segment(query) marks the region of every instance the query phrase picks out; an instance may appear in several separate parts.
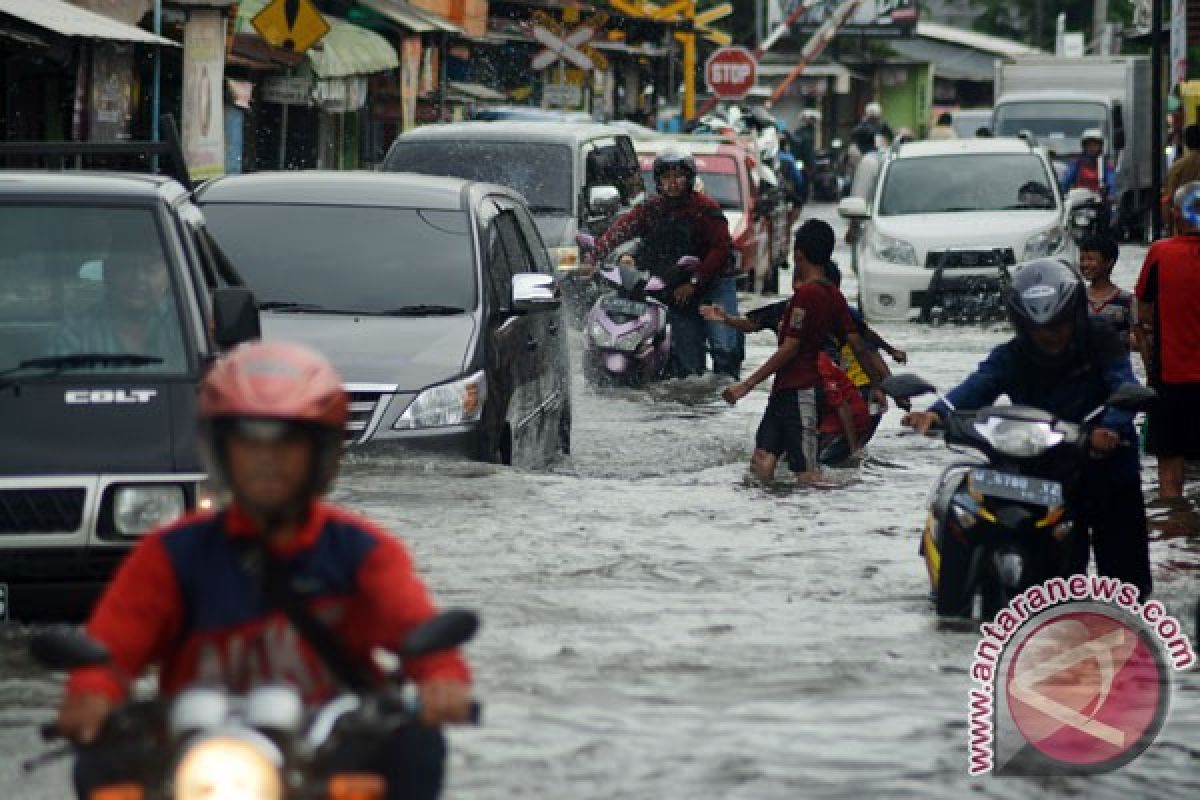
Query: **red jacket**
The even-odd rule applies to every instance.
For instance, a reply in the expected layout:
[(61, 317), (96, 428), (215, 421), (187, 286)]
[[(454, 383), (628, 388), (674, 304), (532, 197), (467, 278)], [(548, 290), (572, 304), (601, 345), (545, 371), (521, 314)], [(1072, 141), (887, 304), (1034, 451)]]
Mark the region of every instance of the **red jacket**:
[[(160, 664), (159, 691), (168, 696), (195, 682), (217, 683), (238, 692), (266, 682), (286, 682), (297, 687), (311, 704), (328, 699), (337, 687), (315, 652), (293, 628), (282, 611), (265, 608), (254, 580), (244, 571), (232, 539), (256, 534), (250, 519), (235, 506), (222, 514), (194, 514), (143, 538), (125, 560), (96, 607), (87, 628), (89, 635), (108, 646), (113, 657), (110, 665), (73, 671), (67, 686), (70, 694), (98, 693), (121, 701), (130, 682), (152, 664)], [(370, 652), (377, 646), (395, 646), (436, 612), (402, 542), (381, 528), (336, 506), (316, 502), (307, 524), (286, 547), (272, 547), (274, 555), (289, 561), (297, 590), (310, 596), (313, 614), (331, 626), (351, 657), (371, 669)], [(418, 682), (433, 678), (469, 680), (469, 669), (461, 656), (452, 650), (406, 661), (407, 675)]]
[(722, 275), (730, 265), (732, 246), (727, 220), (717, 201), (701, 192), (691, 191), (679, 202), (670, 202), (660, 195), (652, 197), (617, 219), (597, 241), (598, 257), (602, 258), (621, 244), (637, 237), (643, 237), (643, 251), (648, 250), (647, 244), (650, 237), (681, 238), (664, 244), (662, 250), (681, 250), (677, 255), (691, 255), (702, 259), (695, 273), (701, 284), (708, 284)]

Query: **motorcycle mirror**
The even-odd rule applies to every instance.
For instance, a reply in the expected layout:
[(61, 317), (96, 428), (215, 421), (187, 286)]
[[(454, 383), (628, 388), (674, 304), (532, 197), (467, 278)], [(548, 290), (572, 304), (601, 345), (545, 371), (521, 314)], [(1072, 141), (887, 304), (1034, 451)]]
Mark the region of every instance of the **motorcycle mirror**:
[(1126, 383), (1119, 386), (1108, 398), (1105, 404), (1109, 407), (1130, 411), (1144, 411), (1157, 396), (1157, 392), (1150, 388), (1134, 383)]
[(936, 387), (924, 379), (914, 374), (908, 373), (888, 376), (881, 382), (880, 386), (887, 395), (895, 399), (904, 399), (937, 392)]
[(420, 626), (410, 634), (400, 649), (399, 654), (403, 657), (413, 657), (458, 647), (471, 639), (479, 628), (479, 616), (471, 610), (455, 609), (440, 613)]
[(575, 237), (575, 241), (578, 247), (584, 250), (591, 251), (596, 249), (596, 241), (594, 236), (585, 232), (578, 232)]
[(655, 276), (650, 278), (645, 287), (646, 291), (651, 292), (655, 292), (663, 290), (665, 286), (664, 282), (659, 277)]
[(678, 260), (677, 267), (690, 270), (694, 269), (700, 265), (701, 261), (697, 256), (685, 255)]
[(34, 659), (44, 666), (56, 670), (67, 670), (107, 664), (111, 658), (108, 648), (103, 644), (92, 639), (79, 629), (69, 626), (56, 626), (32, 635), (30, 643), (30, 651)]

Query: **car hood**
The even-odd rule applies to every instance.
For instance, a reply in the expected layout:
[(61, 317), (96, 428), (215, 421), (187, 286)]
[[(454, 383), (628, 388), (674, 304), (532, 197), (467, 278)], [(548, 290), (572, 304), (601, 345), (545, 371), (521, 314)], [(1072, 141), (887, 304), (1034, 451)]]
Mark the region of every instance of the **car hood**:
[(576, 231), (575, 219), (568, 215), (548, 214), (550, 215), (536, 215), (534, 219), (540, 234), (546, 247), (556, 247), (575, 246), (574, 238)]
[(405, 318), (334, 315), (315, 313), (281, 313), (265, 312), (261, 315), (264, 338), (283, 338), (307, 344), (327, 356), (347, 383), (396, 384), (401, 391), (418, 389), (458, 377), (466, 365), (469, 347), (474, 338), (477, 325), (475, 312), (463, 315)]
[(876, 231), (909, 242), (920, 252), (945, 248), (1012, 247), (1019, 258), (1026, 242), (1031, 236), (1061, 223), (1060, 211), (1056, 210), (1024, 210), (1014, 211), (970, 212), (874, 217), (873, 222)]

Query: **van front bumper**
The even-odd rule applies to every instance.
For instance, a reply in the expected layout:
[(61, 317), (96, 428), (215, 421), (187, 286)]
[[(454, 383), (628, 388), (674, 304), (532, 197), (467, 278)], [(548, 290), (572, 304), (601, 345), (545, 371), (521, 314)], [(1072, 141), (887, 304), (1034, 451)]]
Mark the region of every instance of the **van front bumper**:
[[(936, 270), (922, 266), (896, 265), (859, 252), (859, 279), (861, 310), (868, 319), (874, 321), (905, 321), (918, 316)], [(985, 285), (999, 280), (996, 266), (978, 269), (963, 269), (943, 270), (942, 290), (951, 292), (964, 285), (973, 284)]]

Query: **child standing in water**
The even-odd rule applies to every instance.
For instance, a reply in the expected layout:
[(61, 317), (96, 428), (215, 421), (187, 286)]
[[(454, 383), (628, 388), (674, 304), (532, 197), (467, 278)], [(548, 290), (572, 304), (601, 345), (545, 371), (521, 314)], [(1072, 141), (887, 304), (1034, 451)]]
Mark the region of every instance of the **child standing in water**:
[(1087, 296), (1090, 315), (1105, 320), (1116, 329), (1128, 347), (1139, 349), (1145, 364), (1145, 354), (1141, 349), (1140, 330), (1137, 324), (1137, 306), (1133, 294), (1115, 285), (1110, 278), (1119, 254), (1118, 246), (1114, 240), (1104, 234), (1095, 234), (1085, 239), (1080, 245), (1079, 267), (1081, 273), (1088, 283)]

